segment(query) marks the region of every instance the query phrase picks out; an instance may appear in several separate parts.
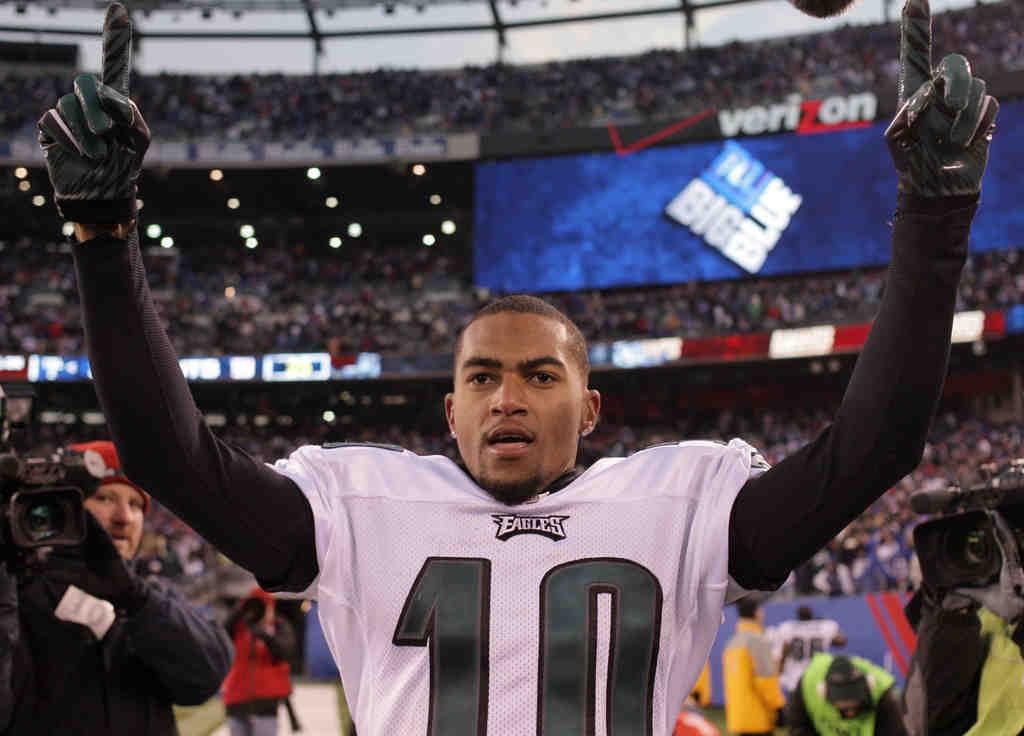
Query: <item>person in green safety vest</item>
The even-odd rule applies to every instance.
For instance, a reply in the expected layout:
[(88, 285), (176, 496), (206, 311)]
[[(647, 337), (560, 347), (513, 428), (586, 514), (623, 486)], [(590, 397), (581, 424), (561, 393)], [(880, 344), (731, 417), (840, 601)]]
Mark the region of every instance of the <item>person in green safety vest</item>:
[(784, 713), (790, 736), (906, 736), (899, 690), (894, 687), (894, 678), (883, 669), (860, 657), (816, 653), (790, 696)]

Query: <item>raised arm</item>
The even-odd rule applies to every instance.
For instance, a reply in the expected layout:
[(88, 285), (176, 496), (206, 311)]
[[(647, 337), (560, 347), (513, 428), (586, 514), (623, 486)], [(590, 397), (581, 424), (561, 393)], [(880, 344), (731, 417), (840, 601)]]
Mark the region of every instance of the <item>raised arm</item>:
[(268, 590), (303, 590), (317, 575), (312, 510), (295, 483), (212, 435), (196, 406), (150, 296), (135, 228), (136, 181), (149, 140), (149, 130), (136, 105), (127, 97), (131, 26), (124, 7), (114, 2), (108, 9), (104, 26), (104, 83), (84, 74), (75, 79), (75, 94), (66, 95), (39, 120), (40, 140), (60, 213), (79, 224), (76, 230), (86, 241), (73, 249), (87, 344), (97, 394), (127, 474), (238, 564), (252, 571)]
[(972, 78), (967, 60), (957, 54), (945, 57), (933, 73), (930, 60), (930, 13), (927, 0), (908, 0), (903, 10), (898, 113), (885, 134), (899, 177), (898, 209), (893, 219), (893, 251), (883, 300), (834, 422), (816, 439), (763, 474), (748, 481), (736, 499), (730, 521), (730, 575), (746, 589), (770, 589), (781, 585), (791, 570), (810, 557), (920, 462), (929, 427), (936, 410), (947, 369), (957, 286), (967, 253), (969, 228), (976, 209), (998, 103), (986, 94), (983, 80)]

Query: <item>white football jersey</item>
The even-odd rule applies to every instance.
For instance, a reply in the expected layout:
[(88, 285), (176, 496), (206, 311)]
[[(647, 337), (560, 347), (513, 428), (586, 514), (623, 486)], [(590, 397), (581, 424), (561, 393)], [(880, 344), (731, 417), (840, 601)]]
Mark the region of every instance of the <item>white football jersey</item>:
[(832, 642), (840, 633), (840, 626), (836, 621), (829, 619), (813, 619), (809, 620), (789, 620), (781, 623), (771, 631), (770, 636), (777, 657), (781, 656), (782, 649), (788, 641), (791, 646), (779, 678), (781, 687), (789, 692), (795, 689), (803, 672), (814, 654), (819, 652), (828, 653), (832, 648)]
[(448, 458), (370, 446), (303, 447), (273, 467), (295, 481), (309, 499), (314, 515), (319, 575), (304, 595), (317, 599), (324, 634), (337, 665), (361, 736), (566, 736), (613, 733), (617, 736), (668, 735), (709, 654), (728, 595), (743, 594), (727, 577), (728, 525), (733, 500), (749, 476), (765, 467), (751, 446), (735, 439), (728, 444), (689, 442), (654, 447), (625, 458), (602, 458), (563, 489), (514, 507), (496, 501)]

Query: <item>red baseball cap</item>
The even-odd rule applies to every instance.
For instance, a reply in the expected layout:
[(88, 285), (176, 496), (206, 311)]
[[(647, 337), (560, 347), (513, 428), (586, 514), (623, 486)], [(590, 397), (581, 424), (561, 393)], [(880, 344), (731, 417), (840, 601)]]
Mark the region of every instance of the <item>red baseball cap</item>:
[(97, 479), (96, 488), (102, 485), (113, 483), (123, 483), (132, 487), (143, 497), (143, 507), (144, 513), (149, 510), (151, 503), (150, 495), (143, 489), (124, 475), (113, 443), (109, 441), (94, 441), (70, 445), (69, 449), (82, 453), (85, 466), (91, 476)]

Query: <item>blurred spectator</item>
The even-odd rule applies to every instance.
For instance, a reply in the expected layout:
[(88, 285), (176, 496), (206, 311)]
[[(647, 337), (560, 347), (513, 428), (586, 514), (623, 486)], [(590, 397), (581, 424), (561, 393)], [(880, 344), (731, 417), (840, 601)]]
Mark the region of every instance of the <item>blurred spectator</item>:
[(778, 720), (779, 712), (786, 702), (779, 685), (779, 666), (772, 653), (772, 647), (763, 630), (764, 616), (759, 604), (748, 596), (736, 604), (739, 617), (736, 627), (736, 632), (726, 645), (723, 655), (726, 721), (729, 732), (733, 734), (771, 734)]
[(899, 690), (894, 685), (894, 678), (884, 669), (860, 657), (816, 653), (790, 695), (786, 708), (786, 722), (791, 736), (846, 736), (851, 733), (865, 736), (908, 736), (904, 725)]
[(296, 650), (296, 636), (286, 617), (276, 615), (275, 601), (270, 595), (257, 586), (236, 607), (225, 623), (235, 645), (235, 661), (223, 685), (223, 697), (226, 708), (231, 736), (274, 736), (277, 732), (277, 709), (291, 694), (291, 676), (289, 660), (294, 657)]
[[(180, 356), (290, 352), (327, 352), (337, 357), (367, 351), (390, 355), (451, 354), (458, 329), (493, 296), (486, 290), (472, 287), (469, 266), (431, 248), (355, 250), (348, 259), (318, 258), (297, 246), (245, 252), (222, 248), (187, 248), (146, 258), (154, 298)], [(676, 336), (684, 338), (771, 330), (801, 325), (867, 322), (875, 315), (885, 286), (883, 269), (822, 275), (691, 283), (670, 286), (551, 294), (546, 297), (575, 321), (589, 341)], [(71, 260), (56, 257), (41, 244), (25, 240), (0, 249), (0, 353), (84, 354), (84, 340)], [(971, 254), (961, 281), (957, 310), (1002, 310), (1024, 302), (1024, 260), (1019, 249)]]

